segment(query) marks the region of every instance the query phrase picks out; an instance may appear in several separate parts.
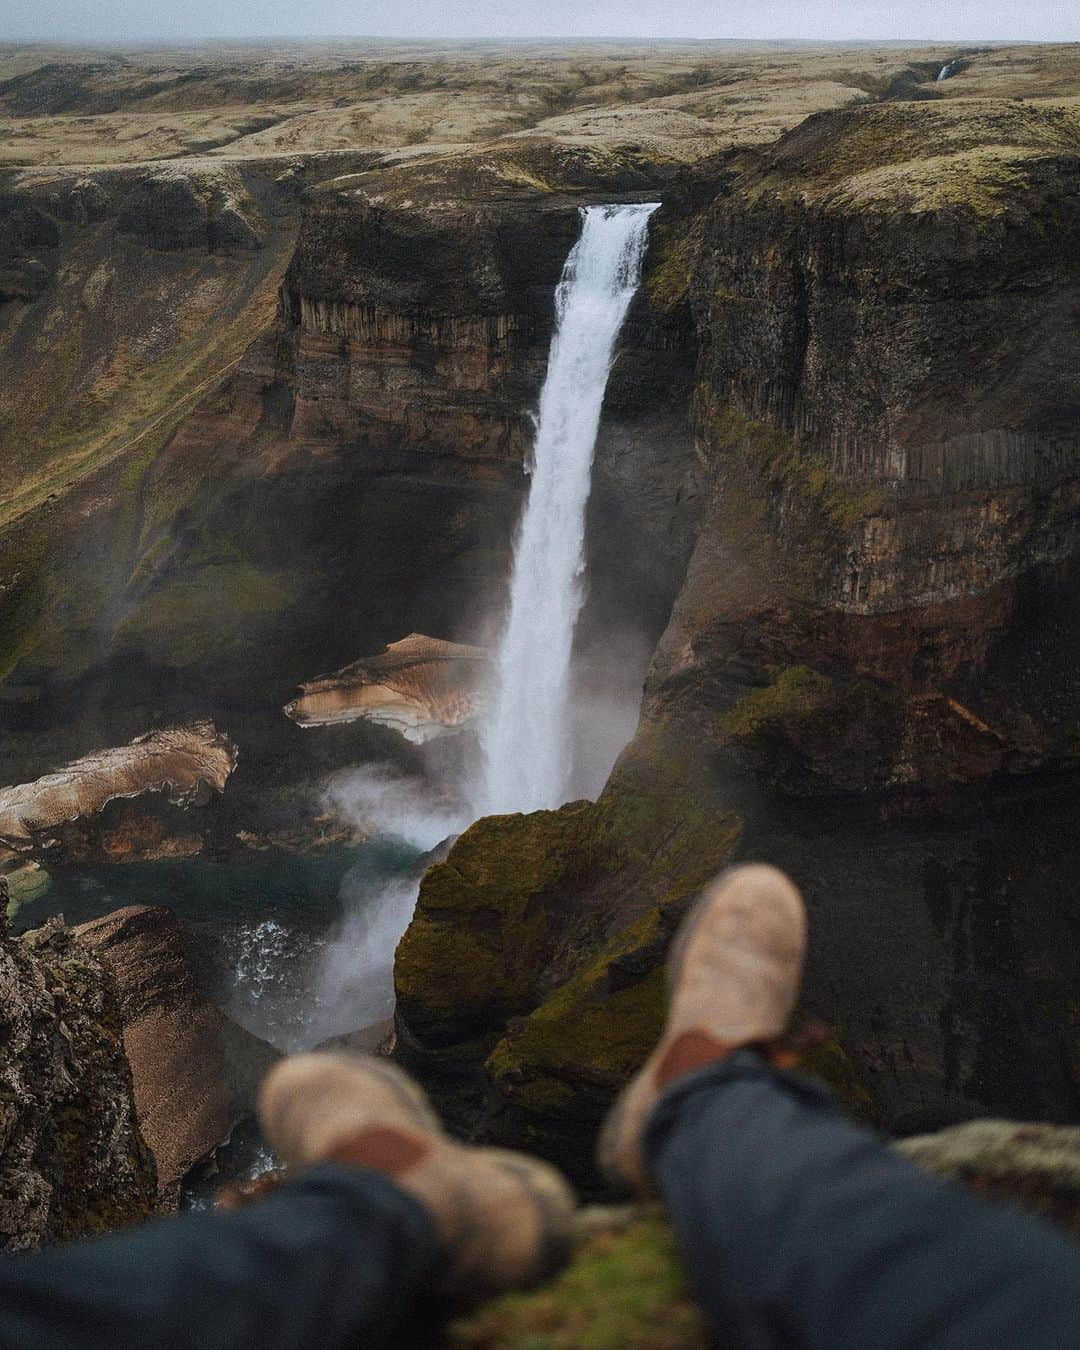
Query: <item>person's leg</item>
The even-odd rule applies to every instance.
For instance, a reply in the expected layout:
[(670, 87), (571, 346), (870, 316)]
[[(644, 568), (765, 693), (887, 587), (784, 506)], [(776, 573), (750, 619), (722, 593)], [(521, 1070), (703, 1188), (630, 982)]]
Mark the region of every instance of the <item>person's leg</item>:
[(260, 1091), (259, 1114), (266, 1142), (297, 1177), (270, 1197), (238, 1213), (184, 1216), (94, 1242), (0, 1260), (0, 1350), (309, 1350), (384, 1347), (423, 1293), (438, 1291), (461, 1298), (530, 1284), (552, 1272), (569, 1250), (573, 1195), (555, 1168), (518, 1154), (460, 1145), (447, 1138), (420, 1088), (386, 1061), (331, 1055), (303, 1055), (276, 1065)]
[(822, 1089), (776, 1070), (753, 1047), (767, 1047), (784, 1029), (798, 993), (805, 950), (805, 912), (792, 882), (771, 867), (734, 868), (708, 890), (676, 938), (669, 967), (669, 1009), (664, 1032), (653, 1054), (616, 1104), (602, 1132), (599, 1154), (605, 1172), (642, 1193), (656, 1184), (668, 1205), (695, 1284), (733, 1350), (984, 1350), (1058, 1350), (1080, 1344), (1080, 1250), (1033, 1218), (996, 1206), (922, 1174), (870, 1133), (843, 1120)]
[(1080, 1345), (1080, 1247), (1038, 1220), (925, 1175), (869, 1132), (847, 1122), (819, 1087), (776, 1071), (752, 1053), (747, 1052), (681, 1079), (662, 1097), (647, 1126), (644, 1149), (694, 1282), (725, 1343), (737, 1350), (872, 1348), (876, 1350), (1059, 1350)]
[(233, 1213), (188, 1214), (98, 1240), (76, 1243), (49, 1251), (12, 1256), (0, 1260), (0, 1345), (5, 1350), (282, 1350), (329, 1350), (361, 1344), (368, 1350), (385, 1346), (416, 1298), (434, 1282), (439, 1252), (434, 1224), (419, 1202), (378, 1174), (330, 1164), (314, 1169), (250, 1208)]

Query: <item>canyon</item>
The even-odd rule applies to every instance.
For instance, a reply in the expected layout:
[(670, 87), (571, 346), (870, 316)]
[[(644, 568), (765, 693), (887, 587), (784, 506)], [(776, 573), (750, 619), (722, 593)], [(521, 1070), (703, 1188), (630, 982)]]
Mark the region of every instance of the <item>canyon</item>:
[[(1074, 48), (597, 47), (229, 54), (209, 62), (176, 52), (89, 60), (18, 50), (0, 63), (0, 117), (19, 153), (0, 168), (0, 439), (0, 782), (0, 826), (15, 863), (74, 870), (90, 861), (317, 852), (368, 836), (327, 785), (373, 762), (403, 775), (464, 772), (506, 611), (515, 531), (531, 481), (534, 425), (557, 319), (556, 288), (589, 206), (658, 207), (607, 380), (584, 519), (585, 593), (573, 640), (579, 736), (628, 706), (626, 733), (596, 755), (605, 772), (542, 809), (485, 815), (417, 866), (415, 911), (396, 948), (393, 1054), (421, 1078), (458, 1132), (545, 1152), (596, 1193), (587, 1139), (658, 1031), (667, 940), (702, 883), (732, 860), (767, 857), (796, 876), (811, 907), (810, 969), (802, 1017), (828, 1028), (806, 1059), (857, 1116), (903, 1136), (987, 1116), (1066, 1124), (1080, 1103), (1080, 866), (1071, 823), (1080, 802), (1077, 568), (1080, 522), (1080, 60)], [(198, 753), (160, 775), (140, 752), (178, 735), (198, 738)], [(126, 1166), (148, 1208), (154, 1188), (132, 1137)], [(222, 1140), (243, 1111), (231, 1100), (207, 1115)]]

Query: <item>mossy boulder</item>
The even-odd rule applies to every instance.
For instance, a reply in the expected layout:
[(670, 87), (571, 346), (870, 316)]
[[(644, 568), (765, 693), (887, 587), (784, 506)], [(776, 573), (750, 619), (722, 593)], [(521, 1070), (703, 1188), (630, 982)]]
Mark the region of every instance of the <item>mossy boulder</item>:
[(432, 1042), (453, 1041), (491, 1028), (507, 1017), (529, 1010), (539, 997), (566, 927), (555, 918), (561, 907), (565, 922), (576, 923), (560, 896), (570, 893), (587, 871), (588, 828), (593, 807), (581, 801), (555, 811), (484, 818), (461, 835), (445, 862), (436, 863), (424, 877), (416, 914), (396, 953), (396, 984), (400, 1011), (415, 1033)]
[[(399, 1054), (445, 1097), (470, 1078), (473, 1116), (482, 1114), (488, 1134), (522, 1142), (564, 1162), (587, 1185), (592, 1183), (591, 1148), (582, 1149), (611, 1098), (646, 1055), (662, 1024), (664, 951), (680, 918), (705, 882), (731, 858), (739, 839), (742, 819), (725, 804), (717, 782), (689, 744), (669, 743), (658, 728), (641, 736), (621, 761), (597, 803), (573, 803), (560, 811), (487, 818), (476, 823), (424, 877), (414, 919), (398, 948), (394, 977), (398, 996)], [(452, 1113), (464, 1110), (458, 1097)]]

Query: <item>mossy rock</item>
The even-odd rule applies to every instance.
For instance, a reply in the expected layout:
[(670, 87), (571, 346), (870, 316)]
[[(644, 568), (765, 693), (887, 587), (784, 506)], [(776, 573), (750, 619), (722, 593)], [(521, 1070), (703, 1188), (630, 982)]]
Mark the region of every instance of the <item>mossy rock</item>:
[(458, 1040), (479, 1028), (487, 1027), (531, 1007), (551, 949), (550, 916), (563, 889), (571, 886), (583, 870), (590, 803), (573, 803), (557, 811), (484, 818), (460, 837), (444, 862), (436, 863), (423, 878), (416, 914), (398, 948), (395, 963), (395, 982), (399, 1006), (414, 1032), (436, 1041)]
[(650, 248), (643, 280), (643, 286), (652, 309), (661, 315), (672, 315), (689, 306), (692, 277), (700, 244), (700, 238), (692, 222), (680, 221), (670, 222), (661, 217), (651, 230)]
[(528, 1012), (607, 947), (609, 940), (643, 915), (689, 899), (726, 859), (739, 834), (740, 819), (725, 807), (689, 747), (665, 743), (660, 732), (640, 737), (617, 767), (598, 803), (576, 802), (558, 810), (481, 819), (462, 835), (444, 861), (431, 867), (422, 882), (415, 916), (398, 948), (394, 974), (400, 1012), (413, 1032), (433, 1042), (449, 1043), (484, 1030), (499, 1032), (508, 1017)]
[(247, 626), (283, 611), (295, 598), (295, 589), (287, 575), (265, 571), (242, 557), (234, 556), (211, 561), (191, 574), (152, 591), (128, 613), (116, 630), (116, 641), (122, 648), (135, 650), (165, 667), (188, 669), (222, 657), (235, 645), (237, 626)]
[(661, 1214), (649, 1211), (635, 1216), (625, 1226), (587, 1238), (566, 1271), (538, 1291), (505, 1296), (490, 1303), (471, 1316), (452, 1321), (444, 1331), (443, 1350), (628, 1350), (700, 1350), (712, 1340), (705, 1320), (692, 1298), (669, 1224)]
[(588, 1187), (596, 1182), (582, 1147), (615, 1093), (644, 1059), (663, 1022), (663, 958), (677, 923), (704, 884), (732, 858), (742, 832), (742, 818), (726, 806), (707, 765), (682, 741), (653, 726), (644, 730), (623, 757), (599, 800), (526, 816), (493, 817), (477, 822), (422, 881), (416, 914), (398, 949), (395, 971), (402, 1056), (444, 1103), (461, 1108), (451, 1079), (469, 1080), (486, 1132), (560, 1160)]

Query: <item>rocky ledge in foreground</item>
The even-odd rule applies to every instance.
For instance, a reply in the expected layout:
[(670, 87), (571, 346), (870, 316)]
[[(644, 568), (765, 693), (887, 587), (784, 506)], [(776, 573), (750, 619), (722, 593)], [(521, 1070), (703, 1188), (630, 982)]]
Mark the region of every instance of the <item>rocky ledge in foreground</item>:
[(209, 1158), (252, 1110), (256, 1087), (278, 1053), (236, 1025), (196, 991), (176, 917), (165, 907), (131, 906), (70, 930), (59, 916), (20, 937), (11, 936), (6, 921), (7, 885), (0, 877), (0, 1250), (18, 1250), (110, 1230), (176, 1207), (183, 1179), (195, 1165)]
[(204, 804), (223, 790), (237, 763), (237, 747), (208, 720), (146, 733), (125, 745), (94, 752), (34, 781), (0, 789), (0, 866), (48, 854), (74, 861), (184, 855), (199, 851), (202, 839), (191, 826), (178, 826), (177, 813)]
[[(707, 1323), (691, 1295), (667, 1219), (658, 1209), (626, 1208), (589, 1207), (579, 1212), (579, 1246), (571, 1264), (555, 1281), (532, 1293), (505, 1296), (450, 1324), (428, 1342), (444, 1350), (576, 1350), (584, 1344), (595, 1350), (699, 1350), (715, 1343)], [(926, 1170), (964, 1183), (999, 1200), (1040, 1213), (1080, 1239), (1080, 1129), (1022, 1124), (1005, 1121), (981, 1121), (901, 1143), (898, 1148)]]
[(364, 658), (333, 673), (300, 685), (300, 695), (285, 706), (285, 714), (302, 727), (326, 726), (363, 720), (397, 730), (406, 740), (419, 744), (466, 729), (476, 718), (489, 659), (486, 649), (412, 633), (372, 657)]

